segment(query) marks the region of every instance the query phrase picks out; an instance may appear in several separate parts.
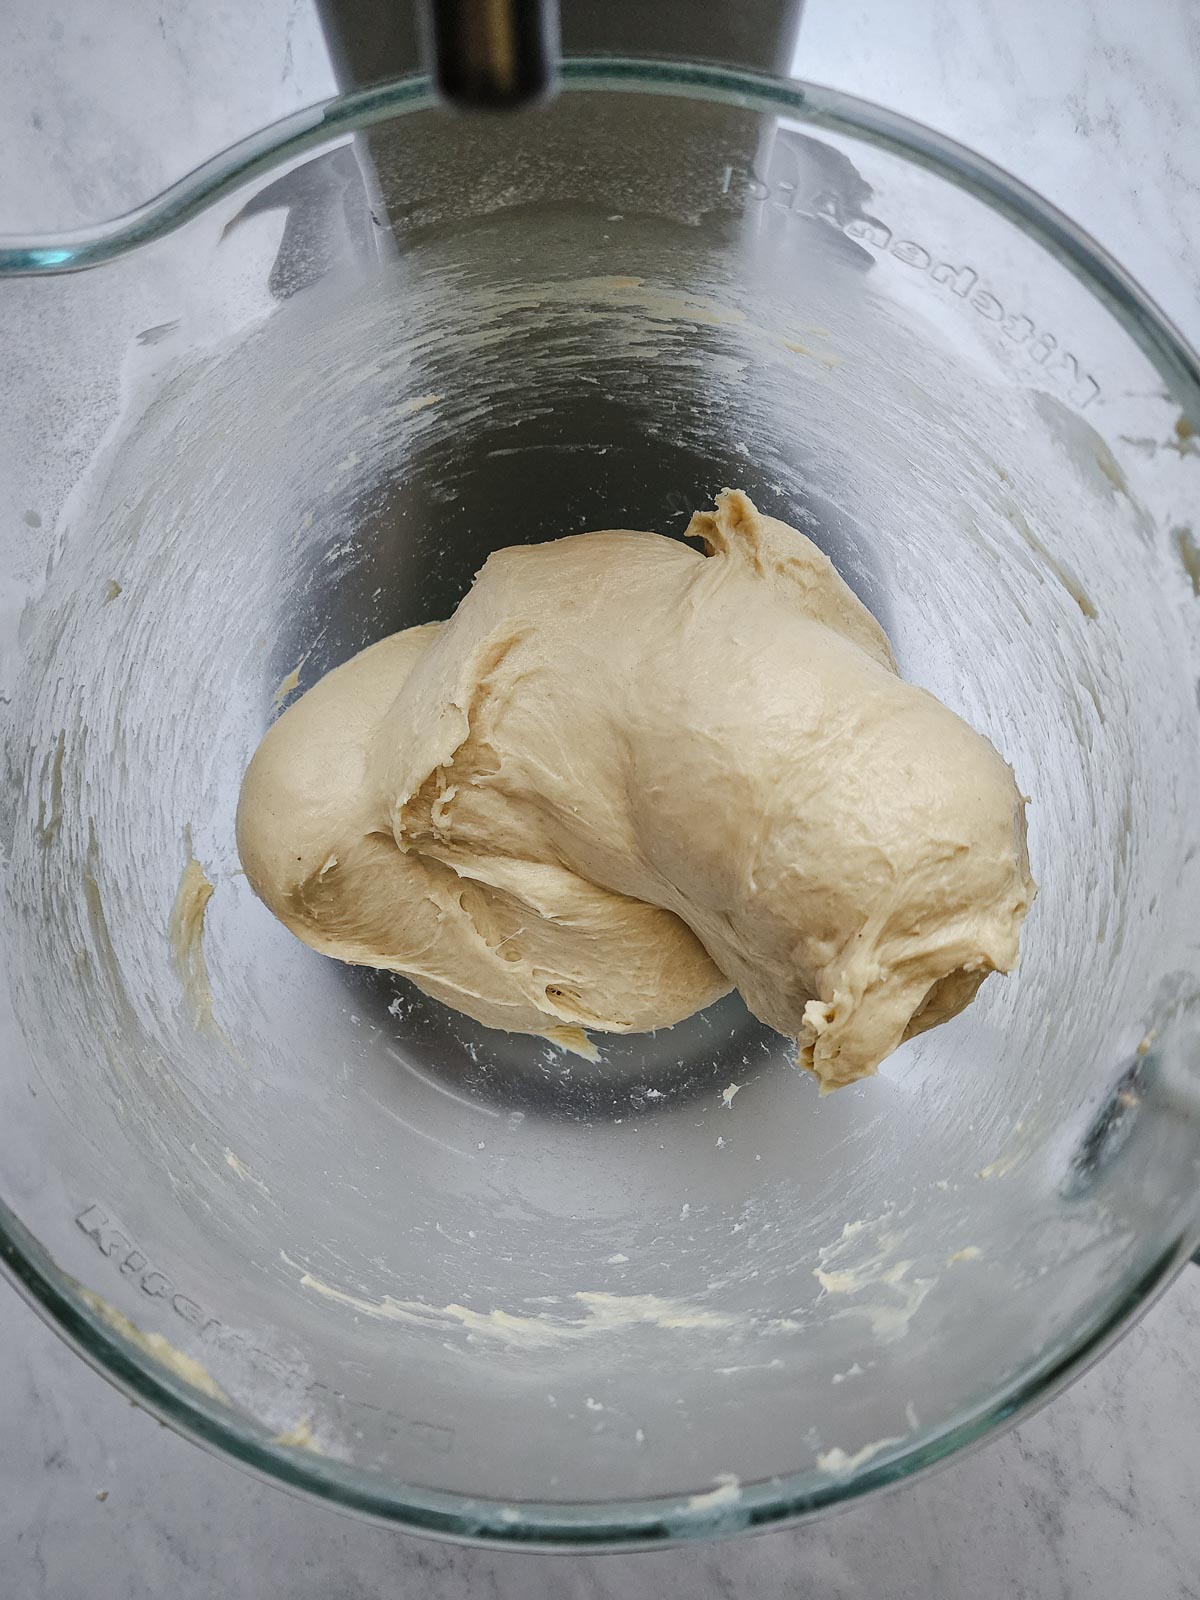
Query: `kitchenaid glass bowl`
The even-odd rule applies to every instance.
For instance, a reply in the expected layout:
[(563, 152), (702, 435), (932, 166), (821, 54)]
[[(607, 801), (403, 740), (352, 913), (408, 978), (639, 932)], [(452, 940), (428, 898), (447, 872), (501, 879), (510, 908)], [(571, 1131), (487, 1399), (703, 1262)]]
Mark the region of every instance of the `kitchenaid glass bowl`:
[[(3, 1257), (14, 1282), (83, 1355), (172, 1425), (278, 1482), (412, 1528), (491, 1542), (597, 1546), (667, 1541), (789, 1519), (911, 1475), (1041, 1400), (1118, 1332), (1195, 1246), (1200, 1155), (1198, 545), (1200, 391), (1195, 358), (1123, 273), (1037, 196), (939, 137), (829, 91), (688, 65), (571, 61), (554, 105), (510, 120), (454, 119), (412, 81), (332, 102), (240, 145), (132, 216), (66, 238), (5, 245), (0, 644), (4, 729), (0, 1133)], [(599, 1040), (599, 1063), (473, 1026), (395, 978), (317, 957), (272, 920), (240, 875), (232, 825), (240, 776), (264, 728), (287, 700), (375, 637), (450, 612), (490, 548), (600, 526), (681, 530), (728, 483), (812, 534), (888, 628), (902, 668), (990, 735), (1030, 796), (1030, 849), (1040, 888), (1015, 976), (991, 978), (966, 1014), (902, 1047), (874, 1079), (826, 1098), (734, 997), (659, 1035)]]

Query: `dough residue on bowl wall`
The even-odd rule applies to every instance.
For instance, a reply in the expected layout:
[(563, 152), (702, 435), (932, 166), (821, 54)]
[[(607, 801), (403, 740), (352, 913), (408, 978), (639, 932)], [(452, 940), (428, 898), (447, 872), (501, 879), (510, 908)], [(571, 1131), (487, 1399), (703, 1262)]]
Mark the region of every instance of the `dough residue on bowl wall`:
[(169, 919), (169, 942), (172, 961), (180, 981), (186, 1005), (198, 1029), (213, 1029), (213, 999), (203, 942), (206, 911), (214, 892), (214, 886), (193, 854), (191, 831), (188, 827), (184, 833), (186, 860)]

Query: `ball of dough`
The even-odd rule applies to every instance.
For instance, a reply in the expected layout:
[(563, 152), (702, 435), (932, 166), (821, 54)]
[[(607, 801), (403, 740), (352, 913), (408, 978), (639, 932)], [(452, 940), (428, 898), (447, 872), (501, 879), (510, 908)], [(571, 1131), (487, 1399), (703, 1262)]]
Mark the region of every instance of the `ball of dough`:
[(404, 972), (426, 992), (483, 1023), (587, 1048), (583, 1030), (630, 1032), (669, 1026), (736, 986), (756, 1016), (797, 1041), (802, 1061), (830, 1088), (867, 1075), (901, 1040), (962, 1010), (988, 973), (1015, 965), (1020, 924), (1035, 892), (1026, 858), (1024, 804), (1009, 768), (989, 743), (929, 694), (899, 679), (884, 633), (818, 549), (799, 532), (758, 513), (745, 494), (727, 491), (688, 527), (706, 554), (648, 532), (602, 531), (494, 553), (451, 619), (384, 639), (326, 676), (269, 729), (245, 776), (238, 813), (238, 846), (251, 886), (305, 943), (344, 960)]

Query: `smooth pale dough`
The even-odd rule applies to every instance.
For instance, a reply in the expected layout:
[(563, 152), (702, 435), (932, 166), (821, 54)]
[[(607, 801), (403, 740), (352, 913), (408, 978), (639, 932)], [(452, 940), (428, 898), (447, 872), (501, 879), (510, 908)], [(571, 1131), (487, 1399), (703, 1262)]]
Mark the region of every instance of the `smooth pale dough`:
[(755, 1015), (798, 1043), (801, 1059), (829, 1089), (867, 1075), (904, 1039), (961, 1011), (989, 972), (1016, 964), (1020, 925), (1034, 893), (1026, 855), (1024, 803), (1008, 767), (989, 742), (926, 692), (900, 680), (884, 633), (818, 549), (798, 531), (759, 514), (744, 493), (727, 491), (687, 529), (708, 555), (649, 532), (601, 531), (493, 553), (449, 622), (414, 628), (379, 642), (324, 677), (268, 730), (245, 776), (237, 818), (240, 856), (255, 893), (306, 944), (345, 961), (403, 972), (427, 993), (483, 1023), (588, 1049), (583, 1029), (627, 1033), (672, 1025), (736, 986)]

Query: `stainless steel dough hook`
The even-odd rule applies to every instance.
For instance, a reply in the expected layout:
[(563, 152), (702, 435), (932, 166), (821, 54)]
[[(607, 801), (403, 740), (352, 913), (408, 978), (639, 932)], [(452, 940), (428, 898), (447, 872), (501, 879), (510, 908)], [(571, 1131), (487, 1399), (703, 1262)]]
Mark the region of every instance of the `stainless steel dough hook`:
[(559, 50), (558, 0), (423, 0), (427, 58), (432, 76), (444, 100), (463, 109), (516, 109), (543, 99), (553, 91)]

